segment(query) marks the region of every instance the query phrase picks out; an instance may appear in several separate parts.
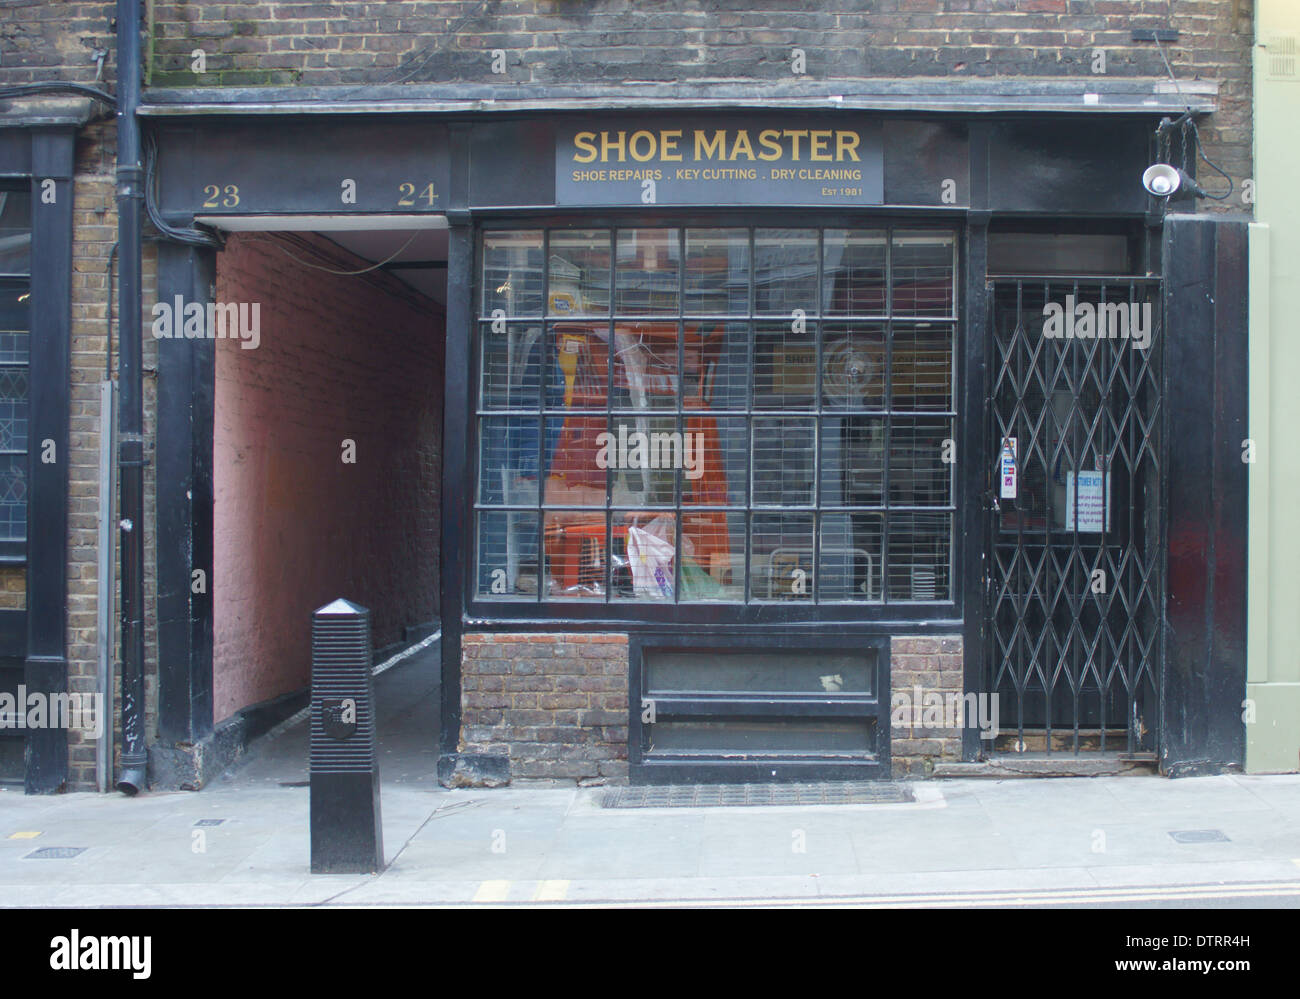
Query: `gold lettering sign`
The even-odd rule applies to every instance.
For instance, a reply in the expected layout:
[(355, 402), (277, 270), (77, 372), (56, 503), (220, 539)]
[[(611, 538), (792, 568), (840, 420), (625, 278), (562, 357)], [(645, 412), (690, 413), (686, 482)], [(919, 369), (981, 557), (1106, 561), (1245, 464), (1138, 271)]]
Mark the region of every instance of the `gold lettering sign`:
[(557, 205), (667, 205), (671, 204), (728, 205), (875, 205), (883, 202), (883, 130), (881, 122), (856, 116), (811, 114), (796, 118), (701, 117), (691, 120), (598, 120), (559, 129), (555, 149)]
[(794, 162), (861, 163), (859, 131), (849, 129), (759, 129), (697, 128), (688, 132), (678, 129), (586, 130), (577, 132), (573, 139), (572, 162), (576, 164), (646, 162), (682, 162), (680, 147), (685, 134), (689, 134), (689, 146), (696, 162), (772, 162), (785, 159)]

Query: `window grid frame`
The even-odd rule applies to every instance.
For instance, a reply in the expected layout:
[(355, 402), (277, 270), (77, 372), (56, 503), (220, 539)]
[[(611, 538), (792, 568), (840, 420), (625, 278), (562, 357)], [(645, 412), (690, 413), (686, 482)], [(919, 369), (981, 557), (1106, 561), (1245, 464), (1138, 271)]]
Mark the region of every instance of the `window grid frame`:
[[(506, 314), (506, 325), (540, 325), (540, 368), (535, 409), (494, 409), (484, 406), (483, 328), (491, 319), (481, 293), (477, 295), (475, 362), (478, 376), (472, 422), (474, 475), (473, 526), (475, 541), (474, 591), (468, 597), (494, 606), (523, 604), (622, 607), (818, 607), (860, 608), (898, 606), (956, 605), (959, 591), (956, 567), (958, 517), (956, 462), (945, 462), (948, 502), (932, 506), (890, 502), (891, 448), (895, 418), (947, 420), (955, 442), (960, 418), (958, 368), (961, 272), (959, 227), (883, 221), (859, 225), (711, 224), (672, 220), (661, 223), (609, 222), (564, 226), (540, 220), (537, 226), (522, 224), (479, 231), (479, 282), (486, 265), (483, 252), (492, 234), (541, 232), (541, 310), (537, 315)], [(613, 505), (613, 469), (606, 468), (605, 502), (600, 506), (547, 505), (543, 478), (548, 421), (575, 415), (604, 416), (607, 429), (613, 416), (651, 413), (658, 417), (673, 416), (678, 434), (685, 434), (685, 328), (687, 321), (746, 325), (744, 408), (708, 409), (710, 417), (744, 418), (748, 445), (745, 449), (746, 499), (745, 505), (682, 505), (682, 469), (673, 469), (673, 504)], [(744, 517), (743, 592), (737, 600), (682, 600), (681, 591), (682, 558), (675, 556), (672, 600), (613, 596), (611, 551), (614, 514), (657, 509), (674, 514), (674, 552), (682, 552), (682, 514), (686, 511), (713, 512)], [(677, 231), (677, 381), (673, 410), (641, 410), (614, 406), (615, 334), (620, 323), (665, 321), (665, 313), (616, 313), (619, 233), (644, 230)], [(755, 236), (762, 229), (807, 229), (816, 232), (816, 307), (805, 318), (814, 325), (814, 405), (808, 409), (754, 409), (757, 325), (783, 321), (777, 313), (756, 313), (757, 291)], [(847, 416), (883, 418), (880, 504), (848, 504), (827, 508), (821, 502), (823, 420)], [(756, 412), (760, 418), (809, 418), (813, 423), (813, 502), (809, 505), (757, 505), (753, 497), (754, 425)], [(839, 407), (827, 411), (823, 391), (823, 348), (827, 324), (849, 326), (863, 323), (883, 325), (885, 366), (881, 407)], [(814, 582), (805, 600), (755, 597), (753, 590), (753, 517), (795, 513), (811, 516)], [(602, 560), (603, 592), (599, 597), (543, 594), (547, 513), (604, 511), (606, 557)], [(686, 308), (687, 234), (691, 231), (729, 231), (746, 230), (748, 246), (745, 313), (689, 312)], [(868, 600), (822, 599), (821, 536), (827, 513), (880, 515), (879, 596)], [(604, 408), (559, 409), (546, 406), (554, 325), (565, 320), (606, 324), (609, 344)], [(538, 419), (537, 501), (533, 504), (484, 504), (480, 491), (481, 431), (485, 418), (514, 416)], [(885, 241), (884, 314), (828, 312), (825, 287), (826, 233), (880, 230)], [(479, 592), (478, 535), (482, 513), (521, 512), (537, 515), (537, 585), (531, 598), (519, 594), (493, 595)], [(890, 532), (893, 513), (934, 515), (947, 520), (946, 595), (924, 600), (890, 596)], [(603, 231), (607, 255), (607, 313), (565, 316), (550, 309), (551, 235), (555, 232)], [(893, 373), (895, 324), (913, 328), (926, 324), (947, 330), (948, 407), (941, 410), (897, 409)], [(948, 314), (894, 316), (895, 239), (900, 234), (946, 237), (950, 244)]]
[[(0, 448), (0, 458), (21, 458), (24, 466), (24, 478), (29, 490), (31, 482), (31, 393), (32, 389), (31, 368), (32, 336), (29, 304), (26, 328), (22, 332), (29, 338), (26, 361), (7, 361), (0, 365), (0, 372), (12, 369), (26, 372), (27, 391), (23, 403), (26, 413), (27, 433), (27, 447), (22, 449), (12, 448)], [(30, 496), (24, 496), (22, 503), (22, 533), (20, 537), (0, 537), (0, 556), (4, 556), (3, 561), (10, 561), (21, 551), (25, 562), (25, 551), (30, 532)], [(0, 286), (30, 295), (32, 291), (32, 279), (30, 273), (0, 272)], [(4, 332), (20, 332), (18, 329)]]

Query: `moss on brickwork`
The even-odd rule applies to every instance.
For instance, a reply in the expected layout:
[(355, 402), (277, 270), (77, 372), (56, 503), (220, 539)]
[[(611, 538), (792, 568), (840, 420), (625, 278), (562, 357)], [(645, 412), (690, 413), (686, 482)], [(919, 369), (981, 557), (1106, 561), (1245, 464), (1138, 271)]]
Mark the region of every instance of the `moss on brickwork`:
[(218, 73), (206, 74), (217, 78), (218, 85), (230, 87), (237, 86), (243, 87), (296, 84), (300, 81), (302, 74), (300, 70), (225, 70)]
[(244, 87), (292, 85), (298, 83), (302, 74), (296, 70), (236, 70), (232, 69), (196, 74), (188, 71), (174, 72), (160, 72), (154, 74), (154, 85), (161, 88), (172, 87)]
[(181, 71), (169, 72), (160, 71), (152, 73), (152, 85), (157, 87), (174, 88), (213, 85), (215, 81), (210, 78), (211, 74), (197, 74), (187, 71)]

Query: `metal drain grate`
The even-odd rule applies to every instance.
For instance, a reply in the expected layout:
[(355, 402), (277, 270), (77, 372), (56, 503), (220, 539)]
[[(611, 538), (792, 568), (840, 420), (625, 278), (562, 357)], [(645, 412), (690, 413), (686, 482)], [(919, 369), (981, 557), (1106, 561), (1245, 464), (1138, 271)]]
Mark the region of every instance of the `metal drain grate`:
[(1189, 844), (1219, 842), (1230, 842), (1229, 838), (1221, 831), (1216, 829), (1208, 829), (1206, 830), (1190, 830), (1172, 831), (1168, 833), (1177, 843)]
[(911, 802), (915, 800), (913, 790), (907, 784), (886, 782), (827, 782), (823, 783), (777, 784), (766, 783), (629, 786), (610, 789), (600, 794), (599, 803), (604, 808), (744, 807), (765, 806), (844, 805)]
[(223, 818), (205, 818), (197, 820), (194, 824), (195, 827), (211, 827), (218, 826), (227, 821)]
[(86, 848), (56, 847), (44, 847), (25, 855), (23, 859), (69, 859), (74, 858), (85, 852)]

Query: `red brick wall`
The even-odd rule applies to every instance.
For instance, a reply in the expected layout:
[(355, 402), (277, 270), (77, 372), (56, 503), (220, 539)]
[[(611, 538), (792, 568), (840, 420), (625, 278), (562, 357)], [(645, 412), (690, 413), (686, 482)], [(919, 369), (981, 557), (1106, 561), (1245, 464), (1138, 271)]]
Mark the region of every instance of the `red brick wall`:
[[(310, 678), (310, 612), (338, 596), (370, 607), (376, 646), (401, 640), (403, 627), (428, 622), (437, 615), (443, 318), (439, 307), (386, 275), (339, 277), (306, 267), (284, 253), (341, 271), (365, 264), (324, 241), (251, 234), (233, 237), (217, 262), (216, 301), (261, 303), (260, 346), (246, 350), (238, 340), (217, 340), (215, 407), (214, 716), (219, 721), (241, 707), (307, 686)], [(356, 443), (356, 464), (342, 462), (345, 438)]]

